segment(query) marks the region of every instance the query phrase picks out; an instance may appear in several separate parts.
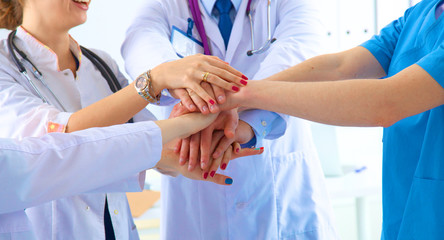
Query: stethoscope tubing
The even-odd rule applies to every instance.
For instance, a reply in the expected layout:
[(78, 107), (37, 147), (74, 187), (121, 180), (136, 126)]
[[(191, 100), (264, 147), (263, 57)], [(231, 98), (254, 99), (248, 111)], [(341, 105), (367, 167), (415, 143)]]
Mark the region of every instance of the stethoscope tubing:
[[(30, 77), (25, 67), (19, 59), (15, 52), (19, 54), (22, 59), (31, 65), (33, 75), (37, 78), (50, 93), (54, 98), (59, 106), (66, 112), (65, 108), (58, 98), (46, 82), (43, 77), (43, 75), (33, 63), (28, 59), (27, 55), (16, 46), (14, 42), (14, 38), (16, 33), (16, 29), (9, 34), (7, 42), (8, 48), (13, 61), (19, 71), (25, 78), (32, 88), (37, 94), (44, 103), (50, 104), (48, 100), (44, 96), (34, 83)], [(122, 88), (117, 78), (111, 69), (105, 61), (96, 54), (90, 50), (82, 46), (80, 46), (83, 55), (91, 61), (95, 67), (96, 67), (107, 82), (110, 88), (114, 93), (122, 89)], [(128, 122), (133, 124), (133, 117)]]

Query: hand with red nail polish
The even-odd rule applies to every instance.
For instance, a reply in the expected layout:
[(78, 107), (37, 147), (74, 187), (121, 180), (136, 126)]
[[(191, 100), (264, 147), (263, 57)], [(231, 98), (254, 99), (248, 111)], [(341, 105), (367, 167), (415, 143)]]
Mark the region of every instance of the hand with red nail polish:
[[(177, 141), (174, 141), (164, 145), (160, 161), (154, 166), (162, 173), (166, 173), (170, 175), (177, 176), (177, 174), (181, 174), (185, 177), (196, 180), (210, 181), (211, 182), (222, 185), (231, 185), (233, 181), (230, 177), (216, 172), (217, 168), (209, 172), (203, 170), (199, 168), (195, 168), (191, 171), (188, 170), (188, 166), (186, 165), (183, 166), (179, 164), (179, 154), (174, 151)], [(239, 154), (232, 153), (229, 158), (228, 161), (245, 156), (261, 154), (264, 150), (241, 149)]]
[[(238, 92), (240, 88), (247, 85), (248, 78), (240, 72), (235, 69), (228, 64), (216, 57), (198, 54), (177, 60), (161, 64), (151, 70), (152, 81), (156, 94), (163, 89), (168, 89), (173, 97), (180, 98), (188, 110), (193, 111), (197, 109), (202, 109), (202, 106), (199, 108), (199, 102), (202, 101), (209, 105), (215, 105), (216, 99), (210, 95), (214, 92), (218, 98), (221, 95), (223, 100), (225, 92)], [(207, 83), (211, 86), (212, 90), (204, 89), (201, 85), (201, 83)], [(184, 90), (188, 92), (189, 97)]]

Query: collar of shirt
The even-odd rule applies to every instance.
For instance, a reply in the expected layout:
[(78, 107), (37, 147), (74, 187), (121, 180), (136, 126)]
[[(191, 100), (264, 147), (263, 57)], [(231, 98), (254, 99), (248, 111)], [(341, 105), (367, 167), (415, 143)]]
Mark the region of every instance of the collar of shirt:
[[(39, 68), (43, 69), (48, 68), (51, 70), (63, 71), (59, 69), (58, 58), (55, 52), (47, 46), (30, 34), (27, 30), (20, 26), (17, 30), (15, 42), (19, 49), (27, 54), (28, 58)], [(80, 68), (82, 55), (81, 51), (80, 46), (70, 35), (70, 49), (73, 54), (79, 62), (79, 66)]]
[[(205, 9), (208, 15), (212, 16), (213, 17), (218, 17), (213, 14), (213, 12), (214, 6), (217, 0), (200, 0), (201, 3)], [(231, 1), (233, 4), (235, 12), (237, 12), (239, 9), (240, 5), (242, 1), (243, 0), (231, 0)]]

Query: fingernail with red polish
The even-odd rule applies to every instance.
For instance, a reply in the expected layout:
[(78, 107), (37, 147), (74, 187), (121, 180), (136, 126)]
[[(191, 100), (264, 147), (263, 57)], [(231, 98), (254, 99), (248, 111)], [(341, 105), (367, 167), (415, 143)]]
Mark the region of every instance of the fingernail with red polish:
[(233, 90), (237, 92), (240, 90), (237, 86), (233, 86), (232, 89)]
[(240, 149), (238, 148), (237, 147), (236, 152), (239, 153)]
[(208, 172), (205, 172), (204, 175), (204, 179), (207, 179), (208, 177)]
[(248, 82), (244, 80), (241, 80), (240, 83), (246, 86)]
[(211, 105), (214, 105), (215, 104), (214, 100), (210, 99), (209, 101)]
[(242, 78), (246, 80), (248, 80), (248, 78), (244, 75), (242, 75)]
[(210, 174), (211, 177), (215, 177), (214, 176), (216, 172), (214, 171), (213, 170)]
[(225, 162), (221, 167), (222, 170), (225, 170), (227, 166), (227, 164)]

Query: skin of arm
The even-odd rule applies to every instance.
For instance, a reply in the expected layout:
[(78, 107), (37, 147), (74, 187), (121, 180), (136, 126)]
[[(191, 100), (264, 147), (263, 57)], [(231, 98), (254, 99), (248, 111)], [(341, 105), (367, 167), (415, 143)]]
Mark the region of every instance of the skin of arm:
[(376, 59), (366, 48), (360, 46), (342, 52), (322, 55), (311, 58), (285, 70), (275, 74), (264, 80), (275, 81), (305, 82), (326, 81), (332, 81), (350, 79), (359, 79), (380, 78), (385, 76), (386, 74)]
[[(241, 105), (254, 108), (259, 108), (283, 113), (326, 124), (345, 126), (377, 126), (388, 127), (402, 119), (425, 111), (444, 104), (444, 90), (426, 71), (417, 65), (412, 65), (392, 77), (381, 79), (356, 79), (337, 81), (311, 82), (277, 82), (281, 81), (298, 81), (302, 80), (300, 76), (304, 76), (306, 81), (312, 80), (310, 70), (305, 67), (305, 71), (298, 66), (271, 77), (271, 81), (263, 81), (251, 82), (247, 88), (241, 90), (239, 94), (233, 94), (232, 98), (235, 107)], [(320, 76), (329, 72), (324, 69), (319, 72), (315, 70), (312, 74), (314, 80), (320, 81)], [(362, 76), (368, 76), (371, 72), (357, 71)], [(368, 69), (377, 68), (377, 66), (367, 66), (360, 69)], [(344, 69), (351, 68), (347, 65)]]
[[(242, 74), (216, 58), (211, 56), (195, 55), (186, 58), (162, 64), (152, 69), (151, 73), (154, 95), (160, 94), (161, 90), (167, 88), (179, 88), (186, 87), (191, 89), (200, 96), (205, 96), (204, 99), (209, 102), (216, 102), (212, 98), (199, 84), (202, 78), (201, 73), (207, 70), (218, 73), (207, 80), (232, 90), (233, 83), (226, 82), (222, 79), (230, 79), (237, 83), (241, 81)], [(132, 117), (146, 106), (149, 103), (139, 95), (134, 87), (134, 82), (118, 92), (103, 99), (72, 114), (66, 127), (66, 132), (71, 132), (93, 127), (101, 127), (125, 123)]]

